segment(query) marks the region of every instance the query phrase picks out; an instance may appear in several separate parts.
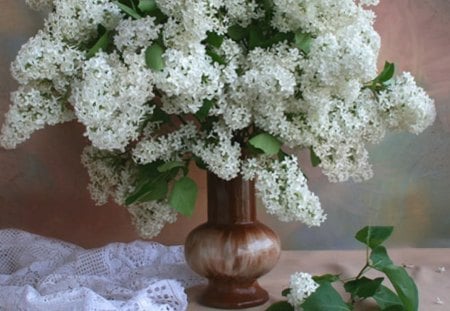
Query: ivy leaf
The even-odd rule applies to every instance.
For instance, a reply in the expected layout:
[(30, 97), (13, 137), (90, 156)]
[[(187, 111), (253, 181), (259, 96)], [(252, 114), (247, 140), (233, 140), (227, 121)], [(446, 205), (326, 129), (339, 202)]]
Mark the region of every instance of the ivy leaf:
[(273, 304), (268, 308), (267, 307), (266, 311), (293, 311), (295, 310), (293, 306), (291, 305), (286, 301), (281, 301)]
[(383, 268), (383, 271), (386, 275), (394, 287), (401, 301), (402, 301), (406, 311), (418, 311), (418, 292), (417, 287), (412, 278), (411, 278), (403, 267), (392, 265), (390, 265)]
[(388, 288), (382, 285), (381, 285), (375, 294), (372, 298), (376, 301), (379, 307), (384, 311), (388, 310), (395, 311), (393, 310), (399, 311), (403, 311), (405, 310), (400, 299), (399, 298), (395, 293)]
[(146, 49), (145, 54), (145, 59), (147, 67), (156, 71), (161, 71), (164, 67), (164, 61), (162, 56), (164, 52), (163, 48), (157, 43), (154, 43)]
[(122, 11), (131, 17), (135, 18), (136, 19), (140, 19), (141, 17), (137, 12), (130, 7), (124, 4), (119, 2), (120, 1), (114, 1), (113, 3), (117, 5)]
[(169, 205), (180, 213), (186, 216), (191, 216), (195, 208), (195, 204), (197, 196), (198, 189), (196, 183), (186, 175), (175, 182), (174, 186), (171, 193), (169, 197)]
[(147, 13), (151, 12), (157, 8), (155, 0), (139, 0), (138, 8), (139, 8), (142, 12)]
[(86, 56), (88, 59), (93, 57), (99, 50), (101, 50), (105, 51), (111, 42), (111, 33), (110, 31), (106, 31), (88, 51), (86, 55)]
[(249, 144), (254, 147), (263, 151), (265, 154), (270, 155), (274, 155), (278, 153), (280, 149), (282, 144), (278, 139), (271, 135), (267, 133), (262, 133), (253, 137), (249, 140)]
[(178, 168), (185, 167), (185, 163), (181, 161), (170, 161), (158, 166), (157, 170), (160, 172), (166, 172), (171, 170), (175, 168)]
[(374, 279), (373, 280), (365, 277), (348, 282), (344, 284), (346, 292), (350, 293), (353, 298), (357, 298), (364, 299), (373, 296), (379, 288), (384, 279), (382, 277)]
[(308, 148), (310, 149), (310, 157), (311, 163), (313, 167), (316, 167), (321, 164), (321, 160), (314, 151), (312, 147)]
[(298, 49), (306, 54), (307, 54), (310, 52), (312, 43), (313, 42), (313, 38), (310, 34), (301, 32), (296, 32), (295, 35), (294, 41), (296, 46)]
[(393, 231), (393, 227), (389, 226), (367, 226), (357, 232), (355, 238), (359, 241), (367, 245), (372, 249), (382, 244), (385, 240), (389, 238)]
[(327, 274), (323, 274), (325, 275), (315, 276), (312, 277), (314, 281), (318, 283), (327, 282), (331, 283), (335, 282), (339, 280), (339, 275)]
[(351, 307), (347, 305), (341, 297), (339, 293), (333, 288), (329, 282), (323, 282), (320, 286), (311, 296), (309, 296), (301, 306), (303, 311), (315, 311), (319, 310), (334, 311), (351, 311)]
[(370, 255), (370, 266), (380, 271), (385, 267), (393, 264), (392, 260), (388, 256), (386, 248), (383, 246), (376, 246), (372, 251)]

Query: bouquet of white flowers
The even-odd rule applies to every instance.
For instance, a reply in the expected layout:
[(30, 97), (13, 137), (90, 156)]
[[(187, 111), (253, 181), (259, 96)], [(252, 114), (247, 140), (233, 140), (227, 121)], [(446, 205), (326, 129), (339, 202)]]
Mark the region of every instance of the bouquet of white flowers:
[(366, 144), (379, 142), (388, 130), (405, 130), (418, 134), (433, 122), (435, 115), (434, 103), (407, 72), (394, 76), (394, 65), (387, 62), (383, 70), (377, 73), (377, 60), (381, 40), (373, 27), (375, 14), (367, 8), (378, 0), (195, 0), (78, 0), (26, 0), (32, 9), (50, 9), (43, 28), (21, 48), (11, 67), (12, 73), (21, 86), (11, 95), (12, 103), (1, 132), (1, 144), (6, 148), (14, 148), (44, 126), (75, 120), (85, 125), (85, 134), (91, 142), (81, 156), (90, 176), (89, 190), (98, 204), (104, 204), (109, 197), (128, 208), (142, 237), (156, 236), (166, 222), (175, 222), (176, 213), (191, 214), (194, 207), (197, 187), (187, 175), (191, 160), (226, 181), (241, 175), (246, 179), (255, 179), (257, 191), (268, 211), (285, 221), (301, 221), (310, 226), (318, 226), (325, 218), (317, 196), (310, 192), (296, 157), (287, 153), (306, 148), (310, 150), (312, 163), (320, 167), (331, 181), (366, 180), (372, 176)]

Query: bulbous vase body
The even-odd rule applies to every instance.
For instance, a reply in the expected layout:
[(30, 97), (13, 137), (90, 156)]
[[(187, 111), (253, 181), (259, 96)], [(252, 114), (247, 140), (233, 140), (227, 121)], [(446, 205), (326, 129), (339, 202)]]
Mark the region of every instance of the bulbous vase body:
[(185, 245), (185, 254), (187, 262), (193, 270), (208, 279), (208, 285), (201, 295), (199, 302), (204, 305), (217, 308), (234, 309), (251, 307), (265, 303), (268, 299), (268, 293), (258, 285), (257, 279), (271, 270), (278, 261), (280, 254), (280, 242), (278, 236), (269, 228), (256, 220), (255, 197), (253, 182), (245, 181), (240, 176), (230, 181), (225, 181), (208, 172), (208, 221), (196, 228), (188, 235)]

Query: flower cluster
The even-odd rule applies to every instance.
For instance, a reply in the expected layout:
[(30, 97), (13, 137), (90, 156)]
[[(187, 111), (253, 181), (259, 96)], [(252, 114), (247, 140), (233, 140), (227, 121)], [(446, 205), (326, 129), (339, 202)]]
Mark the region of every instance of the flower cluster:
[(295, 157), (285, 153), (282, 144), (294, 151), (307, 148), (330, 181), (365, 180), (373, 176), (366, 145), (379, 142), (388, 130), (404, 130), (418, 134), (433, 122), (435, 115), (433, 102), (408, 72), (394, 78), (392, 65), (378, 73), (376, 64), (381, 41), (373, 26), (375, 15), (367, 6), (378, 4), (377, 0), (258, 1), (252, 0), (147, 1), (141, 0), (26, 0), (32, 9), (51, 9), (43, 28), (21, 48), (11, 67), (12, 75), (21, 85), (12, 95), (12, 105), (2, 129), (0, 141), (5, 148), (14, 148), (39, 128), (75, 119), (84, 125), (86, 134), (92, 145), (82, 156), (91, 178), (90, 190), (97, 203), (105, 203), (109, 196), (127, 206), (143, 236), (157, 235), (164, 222), (172, 222), (175, 212), (168, 206), (177, 207), (171, 194), (187, 187), (176, 187), (177, 182), (185, 179), (191, 160), (223, 179), (230, 180), (241, 174), (248, 179), (256, 179), (256, 187), (268, 211), (284, 221), (301, 221), (311, 226), (318, 226), (325, 218), (318, 199), (309, 189)]
[(289, 286), (290, 290), (287, 295), (287, 299), (288, 303), (294, 306), (295, 310), (301, 310), (300, 306), (304, 301), (307, 298), (313, 293), (314, 293), (319, 286), (313, 279), (309, 273), (298, 272), (290, 276), (290, 284)]

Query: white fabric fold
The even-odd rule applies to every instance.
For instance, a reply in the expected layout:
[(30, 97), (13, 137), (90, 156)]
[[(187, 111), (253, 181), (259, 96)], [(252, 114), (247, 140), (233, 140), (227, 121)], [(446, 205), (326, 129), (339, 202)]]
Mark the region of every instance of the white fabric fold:
[(115, 310), (176, 311), (186, 310), (188, 303), (184, 289), (202, 283), (203, 279), (190, 270), (185, 261), (182, 246), (166, 246), (152, 242), (137, 241), (129, 243), (113, 243), (101, 248), (93, 249), (85, 249), (69, 243), (36, 235), (13, 229), (0, 230), (0, 310), (41, 310), (45, 311), (62, 310), (92, 310), (111, 311)]

